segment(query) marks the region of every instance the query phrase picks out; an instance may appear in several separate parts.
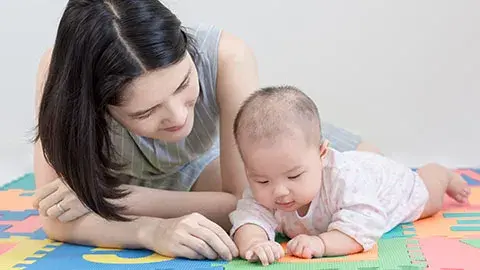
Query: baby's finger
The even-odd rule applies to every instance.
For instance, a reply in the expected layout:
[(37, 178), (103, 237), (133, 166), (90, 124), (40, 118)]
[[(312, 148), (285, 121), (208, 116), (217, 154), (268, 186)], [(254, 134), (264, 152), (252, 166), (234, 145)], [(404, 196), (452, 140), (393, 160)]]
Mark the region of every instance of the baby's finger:
[(285, 256), (285, 253), (283, 248), (279, 243), (275, 243), (276, 245), (274, 247), (274, 251), (276, 260), (277, 260)]
[(267, 266), (269, 263), (268, 257), (263, 247), (259, 247), (254, 250), (255, 253), (258, 257), (263, 266)]
[(295, 239), (290, 240), (287, 244), (287, 254), (294, 255), (294, 252), (298, 244), (298, 240), (294, 238)]
[(248, 250), (246, 253), (245, 258), (247, 260), (250, 262), (254, 262), (258, 261), (258, 257), (252, 250)]
[(302, 257), (307, 259), (311, 259), (312, 257), (312, 253), (313, 253), (311, 249), (307, 246), (304, 246), (303, 249), (301, 258)]
[(295, 256), (300, 257), (302, 256), (304, 245), (305, 247), (304, 243), (300, 242), (299, 241), (295, 248), (293, 252)]
[(273, 245), (269, 245), (264, 248), (264, 249), (268, 259), (269, 264), (271, 264), (276, 260), (275, 257), (276, 257), (273, 250)]

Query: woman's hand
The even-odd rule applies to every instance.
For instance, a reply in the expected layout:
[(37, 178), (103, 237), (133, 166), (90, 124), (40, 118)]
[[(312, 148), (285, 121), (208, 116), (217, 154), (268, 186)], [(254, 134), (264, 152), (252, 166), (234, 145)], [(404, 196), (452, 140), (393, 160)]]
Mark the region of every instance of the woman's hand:
[(220, 226), (209, 220), (202, 215), (197, 213), (193, 213), (182, 217), (171, 219), (158, 219), (148, 228), (144, 228), (140, 233), (139, 239), (145, 247), (162, 255), (173, 257), (182, 257), (192, 259), (209, 259), (214, 260), (220, 258), (226, 260), (230, 260), (238, 256), (238, 249), (232, 240), (228, 235)]
[(59, 178), (47, 184), (36, 190), (35, 194), (35, 198), (32, 206), (39, 211), (40, 215), (52, 218), (56, 218), (62, 222), (68, 222), (76, 219), (90, 212), (90, 210), (79, 200), (74, 192)]

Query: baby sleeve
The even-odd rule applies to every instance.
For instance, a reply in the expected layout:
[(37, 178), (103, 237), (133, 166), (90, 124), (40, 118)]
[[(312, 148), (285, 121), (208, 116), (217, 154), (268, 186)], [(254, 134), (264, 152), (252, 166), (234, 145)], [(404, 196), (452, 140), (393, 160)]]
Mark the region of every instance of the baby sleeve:
[(274, 213), (258, 203), (253, 197), (251, 191), (248, 187), (244, 192), (242, 198), (238, 201), (236, 210), (229, 214), (230, 221), (232, 224), (232, 228), (229, 235), (233, 236), (236, 231), (242, 226), (246, 224), (253, 224), (258, 226), (264, 229), (270, 241), (275, 241), (275, 230), (278, 225), (274, 216)]
[(383, 208), (376, 195), (376, 188), (372, 186), (372, 182), (370, 181), (361, 173), (350, 173), (341, 177), (355, 177), (345, 183), (342, 178), (337, 180), (344, 183), (342, 192), (340, 192), (337, 200), (338, 210), (333, 213), (331, 222), (328, 227), (327, 231), (337, 230), (349, 236), (359, 243), (363, 247), (364, 251), (368, 251), (374, 246), (385, 231), (387, 220), (387, 216)]

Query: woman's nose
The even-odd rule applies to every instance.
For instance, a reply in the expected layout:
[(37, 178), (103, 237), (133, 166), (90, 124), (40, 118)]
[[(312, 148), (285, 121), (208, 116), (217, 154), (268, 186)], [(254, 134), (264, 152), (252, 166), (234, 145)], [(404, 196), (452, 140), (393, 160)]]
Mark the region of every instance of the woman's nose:
[(185, 122), (188, 113), (188, 109), (186, 107), (184, 103), (175, 100), (171, 100), (165, 104), (164, 108), (166, 111), (166, 117), (162, 120), (161, 121), (162, 126), (182, 126)]

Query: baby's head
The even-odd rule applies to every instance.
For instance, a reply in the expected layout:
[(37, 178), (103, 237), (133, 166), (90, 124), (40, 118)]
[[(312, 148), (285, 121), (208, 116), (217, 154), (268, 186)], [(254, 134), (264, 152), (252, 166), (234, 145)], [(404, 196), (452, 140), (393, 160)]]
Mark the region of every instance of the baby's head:
[(301, 208), (305, 209), (318, 192), (321, 185), (322, 173), (322, 157), (326, 150), (321, 134), (320, 119), (316, 105), (308, 96), (298, 89), (292, 86), (280, 86), (278, 87), (269, 87), (258, 90), (245, 101), (237, 114), (234, 125), (234, 131), (236, 142), (245, 165), (246, 172), (253, 195), (259, 203), (271, 209), (279, 209), (287, 211), (293, 211)]

